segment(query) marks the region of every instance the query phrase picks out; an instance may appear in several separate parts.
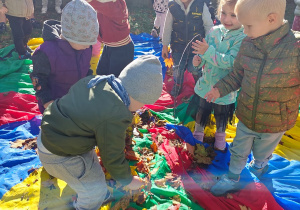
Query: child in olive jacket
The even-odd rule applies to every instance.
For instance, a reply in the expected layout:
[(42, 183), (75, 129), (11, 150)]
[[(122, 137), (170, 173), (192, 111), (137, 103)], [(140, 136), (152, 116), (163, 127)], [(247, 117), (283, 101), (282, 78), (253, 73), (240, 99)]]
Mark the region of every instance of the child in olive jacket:
[(37, 139), (37, 144), (39, 151), (39, 157), (43, 165), (49, 174), (67, 182), (70, 187), (78, 194), (78, 199), (74, 203), (75, 209), (99, 209), (104, 200), (108, 198), (105, 177), (93, 147), (98, 146), (103, 164), (113, 178), (132, 190), (136, 190), (143, 184), (137, 176), (132, 176), (130, 168), (124, 154), (125, 144), (125, 131), (132, 121), (133, 116), (131, 112), (140, 108), (145, 104), (152, 104), (158, 99), (162, 91), (162, 74), (161, 65), (158, 59), (154, 56), (143, 56), (138, 58), (125, 67), (118, 79), (114, 75), (102, 76), (89, 76), (82, 79), (72, 86), (68, 94), (50, 104), (44, 113), (41, 125), (41, 136)]
[(295, 124), (299, 112), (300, 92), (300, 33), (290, 30), (288, 22), (284, 20), (284, 16), (286, 4), (286, 0), (244, 0), (237, 3), (236, 8), (237, 16), (239, 21), (244, 27), (244, 32), (248, 37), (243, 40), (238, 54), (234, 63), (234, 67), (232, 72), (215, 84), (211, 91), (204, 95), (208, 102), (214, 101), (218, 98), (226, 95), (241, 88), (237, 105), (236, 114), (239, 119), (237, 127), (236, 136), (230, 148), (231, 157), (228, 175), (224, 175), (216, 185), (211, 188), (211, 192), (215, 195), (219, 196), (233, 190), (237, 190), (240, 188), (239, 177), (246, 164), (248, 156), (252, 150), (254, 159), (250, 164), (249, 170), (259, 178), (268, 171), (268, 162), (271, 158), (274, 150), (280, 141), (285, 131), (291, 129)]

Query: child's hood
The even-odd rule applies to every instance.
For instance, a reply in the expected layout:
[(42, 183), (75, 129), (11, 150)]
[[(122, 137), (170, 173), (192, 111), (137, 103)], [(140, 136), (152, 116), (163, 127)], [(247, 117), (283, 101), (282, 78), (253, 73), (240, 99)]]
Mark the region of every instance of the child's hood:
[(48, 41), (56, 39), (59, 39), (61, 34), (61, 22), (56, 20), (46, 20), (44, 23), (42, 34), (42, 39), (43, 37), (44, 41)]

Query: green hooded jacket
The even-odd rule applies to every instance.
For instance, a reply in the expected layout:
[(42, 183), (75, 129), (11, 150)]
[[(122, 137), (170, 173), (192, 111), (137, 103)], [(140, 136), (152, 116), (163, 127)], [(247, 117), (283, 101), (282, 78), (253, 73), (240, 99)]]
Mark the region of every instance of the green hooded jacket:
[(293, 127), (296, 121), (298, 114), (300, 90), (300, 33), (291, 31), (288, 23), (286, 21), (281, 27), (267, 35), (259, 37), (253, 40), (248, 37), (244, 39), (241, 45), (240, 50), (234, 62), (234, 70), (220, 81), (214, 86), (218, 89), (222, 97), (235, 90), (241, 89), (238, 99), (236, 114), (240, 121), (253, 131), (261, 133), (276, 133), (286, 131)]
[(103, 164), (114, 179), (119, 181), (124, 185), (130, 184), (132, 178), (131, 171), (128, 163), (125, 157), (124, 151), (125, 147), (125, 133), (127, 128), (131, 123), (133, 116), (132, 114), (117, 94), (105, 80), (92, 88), (87, 87), (88, 82), (95, 76), (89, 76), (80, 80), (71, 87), (68, 94), (59, 99), (55, 100), (45, 111), (43, 117), (41, 125), (41, 139), (44, 146), (52, 153), (61, 156), (73, 156), (85, 153), (91, 150), (96, 146), (98, 146)]

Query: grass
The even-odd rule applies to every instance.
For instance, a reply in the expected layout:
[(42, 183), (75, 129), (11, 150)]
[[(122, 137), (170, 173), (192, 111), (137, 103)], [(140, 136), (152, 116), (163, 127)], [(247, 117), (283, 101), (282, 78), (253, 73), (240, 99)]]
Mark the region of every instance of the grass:
[[(132, 7), (128, 7), (129, 15), (129, 20), (131, 28), (131, 33), (138, 34), (143, 32), (150, 33), (151, 29), (152, 29), (155, 16), (155, 14), (152, 7), (134, 7), (130, 6)], [(49, 1), (48, 11), (45, 15), (40, 13), (41, 9), (41, 1), (36, 1), (35, 8), (35, 19), (42, 23), (46, 20), (51, 19), (60, 20), (60, 15), (55, 12), (54, 7), (54, 0)], [(10, 27), (7, 21), (7, 30), (5, 33), (0, 35), (0, 49), (14, 43), (13, 42)], [(295, 7), (294, 0), (287, 0), (286, 17), (285, 17), (289, 22), (291, 26), (293, 21), (294, 15), (294, 11)], [(32, 38), (41, 37), (42, 32), (42, 28), (34, 29), (31, 35)], [(63, 0), (62, 9), (65, 4), (70, 0)]]

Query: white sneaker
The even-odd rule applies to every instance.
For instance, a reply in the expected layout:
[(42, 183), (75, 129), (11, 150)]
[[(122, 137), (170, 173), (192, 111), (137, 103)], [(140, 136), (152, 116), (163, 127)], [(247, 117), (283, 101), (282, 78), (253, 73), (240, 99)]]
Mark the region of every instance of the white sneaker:
[(47, 12), (47, 7), (42, 7), (41, 13), (44, 14)]
[(61, 14), (62, 12), (60, 7), (58, 6), (56, 6), (55, 9), (58, 14)]

